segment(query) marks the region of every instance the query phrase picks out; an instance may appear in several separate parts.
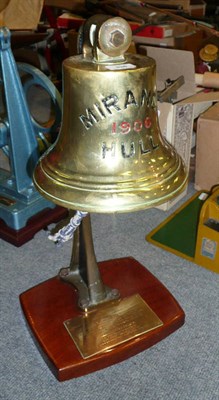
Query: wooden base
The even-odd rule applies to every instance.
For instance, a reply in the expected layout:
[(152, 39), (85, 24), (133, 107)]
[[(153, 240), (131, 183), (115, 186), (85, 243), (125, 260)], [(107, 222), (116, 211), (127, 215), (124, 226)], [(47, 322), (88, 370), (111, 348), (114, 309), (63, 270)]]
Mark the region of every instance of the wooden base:
[(43, 210), (29, 219), (25, 227), (18, 230), (13, 229), (8, 226), (1, 218), (0, 221), (0, 238), (12, 244), (17, 247), (19, 247), (33, 238), (36, 233), (42, 229), (46, 228), (49, 224), (58, 222), (64, 218), (68, 215), (68, 209), (58, 206), (50, 209), (47, 208)]
[(62, 381), (81, 376), (109, 366), (122, 361), (150, 347), (163, 339), (183, 325), (185, 316), (183, 311), (175, 299), (167, 289), (146, 268), (131, 257), (106, 261), (98, 264), (102, 277), (104, 283), (112, 288), (118, 289), (122, 298), (134, 295), (138, 293), (142, 298), (161, 320), (163, 325), (134, 339), (114, 347), (112, 351), (102, 353), (86, 359), (83, 359), (70, 336), (64, 326), (64, 321), (81, 315), (82, 311), (77, 306), (77, 292), (73, 287), (56, 277), (50, 279), (28, 290), (20, 295), (20, 300), (23, 311), (30, 329), (43, 356), (49, 367), (58, 380)]

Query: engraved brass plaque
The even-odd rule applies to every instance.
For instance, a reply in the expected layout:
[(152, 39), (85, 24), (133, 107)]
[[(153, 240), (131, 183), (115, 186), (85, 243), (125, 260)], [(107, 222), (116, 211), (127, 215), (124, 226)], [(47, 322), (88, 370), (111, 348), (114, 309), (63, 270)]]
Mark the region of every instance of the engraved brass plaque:
[(137, 294), (130, 297), (116, 300), (98, 305), (97, 308), (90, 310), (82, 315), (64, 322), (66, 328), (74, 342), (82, 357), (85, 359), (100, 353), (108, 351), (112, 349), (116, 346), (135, 338), (152, 330), (163, 325), (162, 321), (159, 318), (138, 294)]

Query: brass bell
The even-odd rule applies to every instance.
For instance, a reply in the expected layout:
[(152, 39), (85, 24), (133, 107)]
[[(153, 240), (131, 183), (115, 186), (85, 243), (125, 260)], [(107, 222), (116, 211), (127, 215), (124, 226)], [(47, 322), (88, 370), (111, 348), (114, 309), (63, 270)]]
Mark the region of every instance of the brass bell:
[(89, 19), (80, 34), (81, 54), (66, 59), (63, 63), (63, 82), (64, 94), (62, 127), (57, 140), (40, 159), (34, 174), (34, 182), (42, 195), (57, 204), (71, 209), (92, 212), (128, 212), (142, 209), (164, 203), (183, 189), (188, 177), (183, 162), (172, 146), (161, 135), (158, 118), (156, 92), (156, 65), (153, 59), (137, 54), (125, 54), (131, 42), (131, 30), (128, 23), (120, 17), (111, 18), (98, 15)]

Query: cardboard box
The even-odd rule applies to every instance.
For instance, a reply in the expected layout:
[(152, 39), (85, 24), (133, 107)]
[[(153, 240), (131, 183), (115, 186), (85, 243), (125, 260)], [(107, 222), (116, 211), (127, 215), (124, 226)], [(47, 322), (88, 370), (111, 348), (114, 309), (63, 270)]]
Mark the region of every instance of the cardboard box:
[(196, 156), (195, 179), (195, 188), (198, 190), (210, 190), (214, 185), (219, 184), (219, 101), (210, 108), (198, 118), (197, 130), (196, 147)]
[(11, 30), (31, 30), (36, 29), (40, 19), (44, 1), (42, 0), (2, 0), (0, 7), (0, 26), (5, 26)]
[(57, 27), (61, 29), (73, 29), (78, 30), (82, 24), (86, 21), (85, 18), (84, 18), (80, 16), (69, 12), (64, 12), (66, 13), (62, 13), (57, 19)]
[(192, 31), (191, 27), (192, 26), (185, 22), (183, 22), (167, 21), (166, 23), (154, 25), (153, 24), (149, 25), (144, 25), (130, 21), (129, 23), (131, 27), (135, 40), (138, 41), (137, 37), (150, 38), (148, 37), (161, 39), (169, 37), (175, 37), (187, 34)]
[[(170, 143), (174, 146), (184, 162), (189, 172), (190, 166), (191, 149), (194, 145), (193, 138), (193, 131), (194, 119), (198, 117), (200, 113), (211, 107), (214, 101), (219, 101), (219, 92), (211, 93), (196, 93), (194, 58), (193, 53), (187, 51), (161, 48), (146, 46), (141, 46), (139, 49), (140, 53), (146, 54), (156, 60), (156, 78), (157, 90), (160, 91), (165, 88), (165, 82), (167, 79), (176, 80), (180, 75), (184, 75), (185, 84), (178, 89), (176, 98), (173, 103), (165, 102), (158, 102), (159, 124), (162, 133)], [(159, 207), (161, 209), (168, 210), (187, 194), (187, 186), (182, 193)]]
[(199, 53), (199, 49), (202, 47), (205, 36), (204, 30), (195, 30), (195, 31), (191, 29), (191, 25), (187, 24), (187, 28), (188, 32), (186, 30), (185, 33), (178, 36), (165, 37), (161, 38), (140, 36), (138, 35), (133, 35), (133, 40), (135, 43), (137, 48), (141, 46), (141, 45), (157, 47), (177, 49), (180, 50), (192, 51), (194, 55), (196, 64), (200, 60)]

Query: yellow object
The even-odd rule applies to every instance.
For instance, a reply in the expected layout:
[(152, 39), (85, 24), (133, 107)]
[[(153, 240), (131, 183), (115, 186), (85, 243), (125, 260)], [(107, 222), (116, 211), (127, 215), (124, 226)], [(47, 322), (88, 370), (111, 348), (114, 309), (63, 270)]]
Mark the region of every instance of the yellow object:
[(219, 273), (219, 188), (213, 191), (213, 192), (206, 200), (203, 205), (201, 210), (200, 215), (197, 233), (196, 249), (194, 262), (202, 266), (215, 272)]
[(194, 195), (181, 206), (171, 215), (164, 220), (161, 224), (154, 229), (146, 236), (146, 240), (178, 256), (186, 259), (214, 272), (219, 273), (219, 184), (212, 189), (211, 193), (202, 191), (198, 192)]
[(200, 50), (199, 55), (202, 60), (208, 62), (215, 61), (218, 57), (218, 48), (217, 46), (212, 44), (209, 44)]

